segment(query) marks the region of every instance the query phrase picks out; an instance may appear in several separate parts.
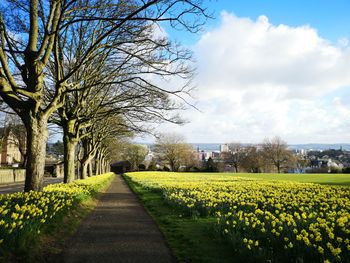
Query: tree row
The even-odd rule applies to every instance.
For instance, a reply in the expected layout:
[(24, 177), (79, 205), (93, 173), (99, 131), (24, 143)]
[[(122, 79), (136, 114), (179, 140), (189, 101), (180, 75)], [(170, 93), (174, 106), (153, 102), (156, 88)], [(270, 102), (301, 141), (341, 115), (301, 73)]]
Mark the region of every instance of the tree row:
[(62, 128), (64, 147), (64, 182), (73, 181), (75, 168), (74, 154), (78, 144), (83, 145), (82, 177), (86, 176), (93, 156), (104, 166), (108, 161), (110, 140), (132, 133), (150, 132), (151, 124), (166, 121), (177, 123), (183, 122), (173, 111), (183, 108), (191, 88), (192, 69), (189, 63), (192, 53), (175, 42), (169, 40), (163, 31), (164, 27), (186, 30), (192, 32), (198, 31), (207, 17), (206, 11), (199, 0), (139, 0), (91, 0), (87, 1), (73, 0), (36, 0), (24, 1), (6, 0), (0, 6), (0, 95), (4, 103), (19, 116), (25, 127), (26, 133), (26, 172), (25, 191), (42, 189), (48, 131), (48, 124), (53, 123)]

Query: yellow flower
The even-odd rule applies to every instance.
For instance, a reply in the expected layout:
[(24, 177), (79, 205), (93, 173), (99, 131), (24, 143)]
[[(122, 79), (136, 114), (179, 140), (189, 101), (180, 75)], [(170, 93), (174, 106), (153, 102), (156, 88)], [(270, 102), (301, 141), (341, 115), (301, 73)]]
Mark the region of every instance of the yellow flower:
[(335, 256), (339, 255), (341, 252), (341, 248), (337, 247), (339, 248), (336, 248), (332, 250), (332, 254)]
[(324, 249), (320, 246), (318, 246), (318, 251), (320, 254), (324, 254)]

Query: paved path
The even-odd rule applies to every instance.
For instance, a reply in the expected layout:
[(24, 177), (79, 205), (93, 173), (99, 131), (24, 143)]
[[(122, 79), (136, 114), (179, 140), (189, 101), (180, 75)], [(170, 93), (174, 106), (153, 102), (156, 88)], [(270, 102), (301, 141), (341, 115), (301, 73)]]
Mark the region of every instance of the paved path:
[(103, 194), (98, 205), (95, 209), (83, 222), (77, 232), (68, 243), (61, 259), (65, 262), (92, 262), (96, 263), (101, 262), (105, 263), (112, 262), (146, 262), (150, 262), (154, 263), (163, 262), (176, 262), (165, 242), (164, 238), (157, 226), (141, 205), (135, 195), (131, 191), (119, 174), (114, 180), (107, 192)]

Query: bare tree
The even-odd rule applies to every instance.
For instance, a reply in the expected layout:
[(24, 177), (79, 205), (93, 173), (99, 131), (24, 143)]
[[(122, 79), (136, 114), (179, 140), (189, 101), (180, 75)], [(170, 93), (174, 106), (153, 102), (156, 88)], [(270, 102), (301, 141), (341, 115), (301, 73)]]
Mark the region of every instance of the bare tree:
[[(74, 150), (79, 140), (80, 132), (92, 124), (95, 120), (112, 114), (123, 115), (126, 126), (135, 132), (147, 132), (145, 122), (153, 122), (168, 121), (176, 123), (182, 122), (177, 116), (169, 114), (174, 110), (182, 108), (181, 104), (171, 101), (170, 96), (181, 96), (189, 90), (188, 82), (192, 75), (192, 71), (185, 63), (190, 57), (190, 53), (186, 50), (162, 37), (154, 36), (155, 25), (146, 21), (133, 21), (128, 24), (128, 30), (121, 30), (115, 34), (111, 34), (108, 39), (108, 45), (103, 45), (88, 63), (77, 71), (70, 77), (69, 82), (77, 88), (66, 95), (64, 106), (58, 110), (59, 117), (52, 120), (62, 127), (64, 132), (65, 158), (65, 173), (64, 182), (70, 182), (74, 176)], [(62, 38), (60, 44), (65, 62), (63, 66), (68, 70), (63, 69), (61, 75), (69, 74), (71, 69), (75, 69), (77, 60), (81, 57), (81, 51), (85, 46), (93, 43), (97, 32), (103, 32), (103, 24), (93, 20), (84, 20), (67, 29), (69, 38)], [(172, 76), (180, 76), (186, 80), (182, 85), (172, 89), (160, 86), (157, 82), (161, 78), (169, 77)], [(56, 68), (52, 67), (52, 78), (57, 77)], [(75, 42), (67, 43), (73, 35)]]
[[(205, 11), (201, 6), (201, 0), (171, 0), (165, 1), (155, 0), (111, 1), (107, 0), (83, 1), (54, 0), (50, 1), (33, 0), (27, 1), (8, 0), (1, 6), (0, 15), (0, 96), (21, 118), (26, 128), (27, 136), (27, 157), (25, 190), (42, 190), (44, 167), (48, 134), (47, 124), (50, 116), (58, 109), (63, 106), (66, 93), (79, 88), (69, 81), (77, 71), (90, 63), (92, 57), (100, 53), (102, 47), (107, 45), (111, 35), (127, 30), (129, 23), (134, 21), (139, 22), (159, 23), (169, 21), (175, 28), (184, 28), (192, 32), (197, 31), (205, 16)], [(63, 51), (60, 45), (62, 38), (66, 38), (70, 41), (74, 41), (73, 37), (66, 35), (70, 28), (83, 21), (96, 21), (103, 25), (100, 31), (96, 33), (94, 40), (80, 50), (81, 54), (75, 62), (75, 68), (68, 68), (63, 65), (67, 58), (63, 57)], [(50, 60), (54, 61), (55, 71), (57, 75), (54, 80), (46, 77)], [(51, 96), (47, 96), (50, 92)]]
[(232, 165), (235, 169), (236, 174), (239, 170), (239, 169), (241, 166), (246, 154), (245, 152), (245, 148), (239, 143), (231, 143), (228, 145), (229, 151), (227, 152), (223, 152), (222, 155), (222, 159), (223, 159), (225, 163)]
[(242, 163), (241, 165), (246, 171), (254, 173), (259, 173), (264, 165), (264, 160), (262, 154), (262, 152), (258, 150), (258, 147), (253, 145), (252, 145), (245, 147), (245, 155), (242, 161)]
[(199, 169), (200, 164), (199, 161), (198, 156), (194, 150), (193, 146), (189, 144), (186, 144), (182, 150), (183, 151), (182, 162), (183, 167), (184, 165), (184, 170), (186, 171), (190, 171), (193, 169)]
[(278, 173), (279, 173), (284, 169), (290, 167), (291, 165), (294, 161), (294, 157), (292, 153), (288, 148), (287, 143), (280, 138), (275, 136), (272, 140), (266, 138), (262, 144), (262, 152), (264, 157), (267, 162), (268, 163), (276, 167)]
[(172, 134), (164, 134), (160, 135), (156, 142), (154, 146), (154, 151), (160, 159), (170, 166), (171, 171), (178, 171), (181, 166), (186, 164), (188, 156), (190, 156), (193, 152), (193, 147), (185, 142), (184, 138), (180, 135), (176, 134)]
[[(91, 169), (91, 162), (95, 156), (99, 166), (103, 168), (100, 172), (104, 172), (106, 167), (108, 166), (106, 162), (109, 153), (107, 152), (108, 148), (107, 144), (110, 139), (114, 138), (130, 136), (130, 132), (124, 124), (123, 119), (118, 116), (111, 115), (95, 121), (92, 125), (86, 128), (83, 132), (84, 136), (80, 136), (81, 139), (83, 152), (82, 157), (80, 160), (81, 166), (81, 178), (83, 179), (92, 174)], [(90, 172), (87, 170), (90, 169)]]
[(138, 170), (139, 165), (143, 163), (148, 153), (148, 149), (143, 146), (138, 144), (130, 144), (132, 143), (125, 145), (125, 147), (123, 151), (123, 160), (126, 160), (130, 162), (133, 170)]

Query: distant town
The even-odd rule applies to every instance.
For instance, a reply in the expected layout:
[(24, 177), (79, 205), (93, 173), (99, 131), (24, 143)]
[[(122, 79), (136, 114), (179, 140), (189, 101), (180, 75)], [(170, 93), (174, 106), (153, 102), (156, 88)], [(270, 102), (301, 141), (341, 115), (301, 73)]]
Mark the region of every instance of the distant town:
[[(283, 171), (289, 173), (350, 173), (350, 144), (299, 144), (287, 145), (288, 149), (293, 153), (294, 159), (294, 163), (287, 165)], [(195, 155), (199, 164), (203, 167), (210, 161), (217, 165), (215, 171), (234, 172), (237, 170), (241, 172), (251, 172), (252, 170), (247, 169), (242, 157), (239, 169), (235, 169), (233, 163), (229, 161), (227, 156), (231, 153), (233, 156), (237, 154), (230, 149), (230, 144), (226, 143), (222, 144), (218, 143), (188, 143), (193, 147)], [(146, 148), (148, 153), (145, 159), (145, 163), (149, 163), (156, 158), (157, 154), (153, 150), (155, 146), (151, 142), (146, 144), (139, 144)], [(252, 144), (240, 144), (241, 149), (246, 149), (255, 146)], [(269, 169), (262, 169), (259, 171), (254, 172), (268, 172)], [(161, 163), (157, 164), (158, 169), (162, 167)], [(255, 145), (258, 149), (263, 147), (260, 145)]]
[[(128, 141), (117, 144), (114, 148), (112, 163), (124, 171), (155, 170), (170, 171), (215, 172), (284, 173), (350, 173), (350, 144), (299, 144), (289, 145), (278, 137), (266, 139), (259, 144), (235, 143), (186, 143), (181, 135), (171, 134), (165, 134), (154, 143), (135, 143)], [(23, 167), (25, 158), (25, 133), (22, 125), (13, 125), (9, 127), (0, 129), (1, 147), (1, 153), (0, 158), (2, 167)], [(63, 176), (63, 164), (64, 148), (61, 140), (54, 143), (48, 143), (45, 165), (45, 172), (59, 177)], [(81, 160), (81, 152), (78, 147), (75, 159)], [(81, 167), (77, 164), (76, 175), (78, 175)], [(96, 170), (96, 163), (93, 159), (92, 169)]]

